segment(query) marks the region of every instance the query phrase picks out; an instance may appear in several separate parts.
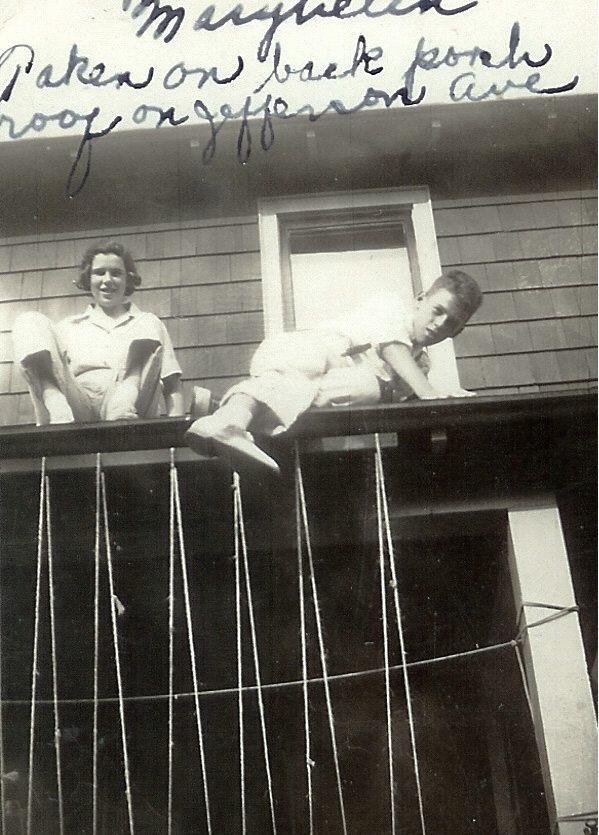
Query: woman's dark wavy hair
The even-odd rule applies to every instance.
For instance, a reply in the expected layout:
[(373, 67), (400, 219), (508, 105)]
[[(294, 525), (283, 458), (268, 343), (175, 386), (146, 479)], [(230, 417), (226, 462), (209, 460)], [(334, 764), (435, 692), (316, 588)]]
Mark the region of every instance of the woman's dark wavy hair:
[(96, 244), (92, 246), (84, 253), (80, 266), (80, 271), (78, 280), (74, 282), (79, 289), (90, 292), (91, 288), (91, 267), (95, 256), (101, 254), (113, 254), (120, 257), (123, 261), (126, 273), (126, 288), (125, 295), (131, 295), (137, 287), (141, 285), (142, 279), (138, 273), (131, 253), (119, 243), (114, 241), (108, 241)]

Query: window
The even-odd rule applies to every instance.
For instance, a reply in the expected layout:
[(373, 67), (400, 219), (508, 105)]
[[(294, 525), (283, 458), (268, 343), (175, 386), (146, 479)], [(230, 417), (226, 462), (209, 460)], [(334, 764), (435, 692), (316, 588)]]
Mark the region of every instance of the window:
[[(285, 330), (306, 327), (355, 307), (381, 290), (393, 290), (408, 299), (428, 288), (441, 272), (430, 198), (427, 188), (384, 190), (278, 198), (260, 202), (259, 212), (265, 325), (266, 335)], [(433, 367), (429, 378), (434, 386), (451, 389), (459, 386), (456, 361), (451, 340), (429, 349)]]

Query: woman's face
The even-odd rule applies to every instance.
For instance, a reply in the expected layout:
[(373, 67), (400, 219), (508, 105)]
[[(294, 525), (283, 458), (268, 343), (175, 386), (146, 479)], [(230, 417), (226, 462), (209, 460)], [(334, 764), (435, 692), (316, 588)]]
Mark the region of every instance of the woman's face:
[(90, 290), (96, 305), (103, 310), (106, 315), (116, 317), (125, 312), (125, 298), (127, 286), (127, 279), (125, 267), (121, 257), (112, 253), (101, 253), (94, 256), (91, 266), (90, 277)]

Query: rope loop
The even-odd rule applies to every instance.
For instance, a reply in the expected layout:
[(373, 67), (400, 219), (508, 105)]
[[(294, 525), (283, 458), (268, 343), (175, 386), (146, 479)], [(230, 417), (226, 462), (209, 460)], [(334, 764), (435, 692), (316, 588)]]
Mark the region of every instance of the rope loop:
[(573, 613), (577, 613), (579, 609), (578, 605), (565, 606), (563, 607), (550, 604), (532, 603), (523, 602), (518, 620), (520, 624), (526, 607), (533, 607), (557, 610), (551, 614), (543, 618), (521, 627), (515, 639), (515, 643), (522, 643), (527, 632), (531, 629), (551, 622)]

